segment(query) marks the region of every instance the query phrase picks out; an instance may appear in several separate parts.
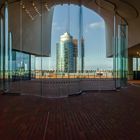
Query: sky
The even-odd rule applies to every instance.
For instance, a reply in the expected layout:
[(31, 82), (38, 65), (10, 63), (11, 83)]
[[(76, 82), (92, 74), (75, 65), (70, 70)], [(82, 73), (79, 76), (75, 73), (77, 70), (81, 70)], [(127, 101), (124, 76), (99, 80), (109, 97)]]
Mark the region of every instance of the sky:
[[(83, 13), (83, 35), (85, 43), (85, 69), (108, 69), (112, 69), (113, 65), (113, 63), (112, 58), (106, 58), (106, 50), (105, 31), (105, 25), (104, 21), (98, 14), (91, 10), (84, 7), (82, 7)], [(70, 33), (73, 37), (74, 38), (78, 39), (79, 35), (79, 6), (74, 5), (70, 5), (64, 4), (66, 5), (59, 5), (55, 6), (53, 19), (52, 28), (52, 32), (51, 51), (51, 57), (44, 60), (43, 60), (46, 64), (46, 68), (44, 65), (44, 69), (48, 69), (47, 67), (47, 63), (49, 63), (49, 69), (55, 69), (56, 63), (56, 43), (59, 42), (60, 36), (66, 32), (70, 32)]]

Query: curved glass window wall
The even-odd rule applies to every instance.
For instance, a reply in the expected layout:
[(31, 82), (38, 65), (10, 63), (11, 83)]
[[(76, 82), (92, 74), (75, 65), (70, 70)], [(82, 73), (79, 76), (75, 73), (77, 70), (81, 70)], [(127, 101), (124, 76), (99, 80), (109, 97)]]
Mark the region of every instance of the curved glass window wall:
[[(7, 2), (2, 10), (3, 16), (4, 17), (0, 17), (0, 61), (0, 74), (1, 90), (7, 91), (11, 93), (16, 92), (36, 95), (48, 97), (62, 97), (78, 93), (85, 90), (110, 90), (122, 87), (127, 85), (127, 62), (128, 54), (127, 49), (128, 43), (127, 30), (127, 24), (120, 19), (116, 14), (113, 15), (114, 21), (111, 22), (114, 23), (114, 31), (113, 29), (114, 38), (112, 38), (112, 48), (113, 52), (111, 57), (114, 58), (114, 70), (110, 71), (104, 71), (91, 69), (87, 70), (84, 69), (85, 63), (84, 59), (85, 55), (85, 43), (83, 31), (84, 31), (83, 22), (84, 18), (83, 16), (82, 5), (79, 6), (77, 14), (77, 18), (75, 20), (78, 26), (77, 31), (77, 39), (75, 43), (73, 39), (71, 43), (64, 43), (63, 41), (57, 44), (57, 53), (62, 53), (61, 58), (57, 57), (56, 56), (58, 69), (48, 67), (52, 61), (49, 61), (51, 54), (50, 48), (51, 44), (51, 34), (49, 34), (52, 27), (57, 25), (52, 25), (52, 20), (54, 9), (54, 7), (49, 7), (45, 4), (35, 3), (21, 2), (14, 3), (9, 5), (9, 11), (15, 6), (15, 11), (8, 12), (8, 4)], [(67, 14), (68, 21), (63, 21), (68, 24), (67, 29), (70, 33), (70, 9), (68, 9), (68, 16)], [(97, 26), (95, 23), (90, 26)], [(107, 76), (108, 72), (110, 74), (108, 78)], [(61, 28), (56, 28), (59, 30)], [(45, 47), (48, 45), (50, 47)], [(77, 47), (79, 49), (74, 49)], [(100, 13), (100, 9), (98, 12)], [(76, 45), (73, 47), (72, 45)]]

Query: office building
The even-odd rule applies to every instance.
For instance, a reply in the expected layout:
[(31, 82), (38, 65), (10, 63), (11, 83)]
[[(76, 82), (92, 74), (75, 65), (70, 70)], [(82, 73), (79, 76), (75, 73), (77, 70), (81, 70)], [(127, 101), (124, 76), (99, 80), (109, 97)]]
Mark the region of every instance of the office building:
[(56, 47), (57, 45), (56, 54), (56, 66), (57, 72), (72, 73), (76, 72), (77, 68), (77, 41), (76, 39), (72, 39), (74, 38), (67, 32), (65, 33), (64, 34), (60, 36), (60, 41), (61, 42), (57, 43)]

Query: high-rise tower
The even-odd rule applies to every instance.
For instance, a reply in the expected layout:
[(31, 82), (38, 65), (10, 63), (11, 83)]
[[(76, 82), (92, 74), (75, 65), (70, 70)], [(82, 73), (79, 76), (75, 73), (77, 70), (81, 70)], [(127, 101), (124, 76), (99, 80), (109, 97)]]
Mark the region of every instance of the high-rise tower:
[(60, 41), (61, 42), (57, 43), (56, 56), (57, 57), (56, 60), (57, 61), (56, 64), (56, 68), (57, 72), (73, 73), (77, 71), (77, 42), (79, 42), (75, 39), (73, 39), (73, 37), (67, 32), (65, 33), (64, 34), (60, 36)]

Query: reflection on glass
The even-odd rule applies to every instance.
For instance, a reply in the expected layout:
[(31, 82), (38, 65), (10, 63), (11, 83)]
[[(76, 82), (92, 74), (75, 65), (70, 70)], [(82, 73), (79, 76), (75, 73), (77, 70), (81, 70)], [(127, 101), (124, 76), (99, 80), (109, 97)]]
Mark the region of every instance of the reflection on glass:
[(127, 46), (128, 39), (127, 32), (127, 25), (123, 24), (119, 24), (121, 25), (118, 25), (118, 34), (115, 39), (115, 59), (114, 64), (116, 68), (115, 69), (116, 86), (116, 88), (118, 88), (123, 87), (127, 85), (127, 80), (128, 74), (127, 76), (128, 72), (127, 73), (128, 65), (128, 53), (127, 49), (128, 51)]
[(137, 58), (133, 58), (133, 78), (136, 80), (140, 80), (140, 61), (139, 54)]
[(8, 55), (9, 61), (9, 67), (8, 65), (9, 69), (9, 79), (12, 79), (12, 43), (13, 45), (12, 38), (12, 33), (10, 31), (9, 36), (9, 45), (8, 49), (9, 53)]
[(3, 20), (0, 16), (0, 88), (2, 91), (3, 87), (3, 81), (2, 83), (3, 77)]
[(119, 54), (119, 60), (120, 62), (118, 66), (119, 66), (118, 69), (119, 71), (120, 69), (119, 76), (121, 80), (121, 87), (128, 85), (127, 84), (127, 77), (128, 61), (128, 54), (127, 49), (128, 51), (127, 47), (128, 43), (127, 44), (128, 39), (127, 30), (127, 25), (123, 24), (125, 25), (119, 25), (119, 31), (120, 37), (118, 37), (119, 41), (118, 39)]
[(13, 49), (12, 55), (12, 59), (13, 57), (12, 62), (12, 71), (13, 69), (12, 77), (13, 81), (19, 80), (23, 79), (21, 80), (30, 80), (31, 78), (31, 69), (30, 67), (31, 63), (30, 54), (27, 54), (22, 52), (14, 51)]
[(8, 63), (9, 51), (8, 53), (9, 49), (8, 50), (9, 46), (8, 43), (9, 43), (8, 39), (9, 37), (8, 33), (9, 35), (8, 30), (8, 4), (6, 1), (4, 9), (4, 78), (3, 76), (4, 80), (4, 90), (6, 90), (6, 92), (9, 88), (9, 68), (8, 64), (10, 63)]
[(35, 79), (35, 74), (36, 76), (35, 69), (36, 71), (35, 63), (36, 63), (35, 59), (36, 59), (34, 55), (32, 55), (30, 56), (31, 62), (31, 79)]

